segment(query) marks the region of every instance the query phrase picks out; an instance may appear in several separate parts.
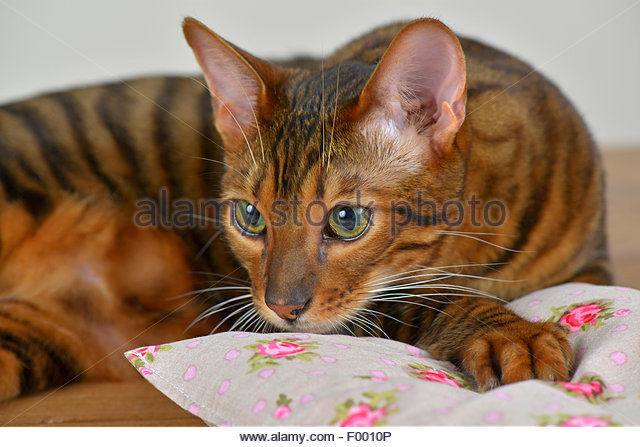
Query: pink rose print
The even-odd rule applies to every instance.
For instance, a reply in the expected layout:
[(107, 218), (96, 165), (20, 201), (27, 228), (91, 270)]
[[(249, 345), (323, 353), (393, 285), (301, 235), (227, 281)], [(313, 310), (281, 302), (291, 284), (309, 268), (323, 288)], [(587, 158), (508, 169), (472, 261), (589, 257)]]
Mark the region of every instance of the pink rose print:
[(568, 427), (606, 427), (610, 425), (610, 423), (608, 420), (595, 417), (587, 416), (571, 416), (563, 423), (559, 426)]
[(556, 414), (554, 415), (531, 415), (538, 420), (538, 426), (549, 426), (572, 427), (601, 427), (620, 426), (620, 424), (611, 420), (611, 416), (592, 416), (588, 414), (577, 415), (563, 414)]
[(229, 388), (230, 384), (230, 381), (228, 380), (223, 380), (218, 389), (218, 394), (221, 395), (225, 394)]
[(387, 381), (388, 379), (386, 375), (383, 371), (373, 370), (370, 371), (371, 376), (371, 380), (375, 382), (380, 382)]
[(462, 387), (459, 383), (452, 379), (448, 377), (446, 373), (438, 370), (432, 370), (428, 371), (414, 370), (419, 374), (423, 380), (441, 383), (449, 385), (456, 387)]
[(390, 389), (384, 392), (366, 391), (361, 394), (365, 399), (357, 402), (350, 398), (336, 406), (336, 415), (329, 423), (329, 425), (344, 427), (369, 427), (385, 425), (388, 416), (399, 411), (396, 404), (396, 399), (397, 389)]
[(153, 345), (155, 346), (142, 347), (127, 353), (127, 358), (138, 371), (144, 376), (152, 375), (153, 373), (147, 366), (155, 361), (154, 355), (160, 351), (167, 351), (173, 348), (171, 345)]
[(579, 331), (583, 324), (591, 323), (592, 326), (595, 326), (597, 317), (599, 316), (599, 312), (606, 308), (598, 304), (589, 304), (587, 305), (579, 306), (571, 310), (560, 319), (560, 325), (569, 326), (570, 331), (573, 332)]
[(291, 408), (285, 405), (281, 405), (276, 409), (273, 416), (279, 419), (285, 419), (290, 416), (291, 412)]
[(195, 378), (197, 373), (197, 369), (195, 365), (190, 365), (186, 370), (183, 375), (183, 380), (188, 381), (189, 381)]
[(270, 377), (275, 373), (275, 369), (274, 368), (270, 368), (260, 372), (258, 375), (263, 378), (265, 378), (265, 379)]
[(602, 387), (599, 381), (594, 381), (590, 383), (587, 383), (563, 382), (562, 385), (564, 389), (582, 394), (588, 397), (591, 397), (598, 394), (602, 393)]
[(619, 397), (605, 397), (604, 392), (607, 387), (601, 377), (597, 376), (584, 376), (578, 380), (580, 381), (568, 382), (554, 382), (553, 385), (558, 388), (562, 389), (570, 395), (576, 395), (583, 396), (589, 402), (593, 404), (597, 404), (618, 398)]
[(310, 393), (309, 394), (305, 394), (300, 400), (300, 403), (304, 405), (310, 402), (315, 398), (314, 394)]
[(611, 358), (613, 362), (620, 366), (626, 362), (626, 354), (622, 352), (614, 352), (610, 354), (610, 358)]
[(345, 427), (372, 427), (379, 420), (385, 417), (387, 411), (383, 408), (374, 410), (367, 404), (362, 404), (349, 407), (347, 418), (335, 424), (336, 426)]
[(624, 316), (628, 315), (631, 311), (630, 309), (623, 309), (616, 311), (614, 314), (614, 316)]
[(264, 399), (260, 399), (254, 406), (252, 410), (253, 414), (257, 414), (261, 412), (265, 409), (267, 404), (265, 400)]
[(138, 357), (143, 358), (145, 357), (147, 353), (154, 354), (158, 352), (158, 350), (159, 346), (156, 345), (152, 346), (144, 347), (134, 350), (132, 354)]
[(233, 360), (240, 356), (241, 355), (240, 351), (239, 351), (235, 349), (231, 349), (233, 350), (229, 350), (225, 355), (225, 360)]
[(267, 345), (258, 345), (258, 353), (265, 356), (270, 356), (274, 358), (278, 358), (290, 356), (295, 355), (299, 353), (306, 352), (306, 349), (302, 347), (295, 343), (287, 342), (273, 341)]
[(282, 360), (291, 361), (302, 361), (311, 362), (314, 357), (320, 357), (320, 355), (312, 351), (318, 348), (318, 342), (312, 341), (299, 341), (301, 338), (287, 338), (285, 339), (259, 340), (255, 344), (244, 346), (244, 348), (255, 353), (246, 361), (250, 364), (249, 374), (264, 368), (271, 372), (262, 371), (261, 377), (266, 378), (276, 370), (272, 369), (280, 365)]
[(280, 419), (284, 419), (288, 418), (291, 414), (292, 410), (291, 411), (290, 405), (293, 400), (289, 398), (284, 394), (280, 394), (278, 399), (276, 402), (276, 409), (273, 414), (274, 417)]
[(186, 347), (190, 349), (193, 349), (200, 345), (202, 342), (202, 340), (200, 339), (193, 341), (187, 344)]

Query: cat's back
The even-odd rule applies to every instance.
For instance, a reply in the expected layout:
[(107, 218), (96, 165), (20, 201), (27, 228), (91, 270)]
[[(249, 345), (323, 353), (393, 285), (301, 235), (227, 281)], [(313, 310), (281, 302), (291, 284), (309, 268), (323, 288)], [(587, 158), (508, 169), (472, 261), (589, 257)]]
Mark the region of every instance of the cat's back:
[[(464, 154), (466, 162), (465, 195), (482, 197), (488, 200), (499, 198), (509, 212), (508, 223), (491, 242), (511, 249), (492, 261), (510, 265), (500, 271), (501, 277), (515, 279), (526, 277), (534, 270), (546, 278), (538, 287), (574, 280), (599, 283), (610, 282), (604, 218), (604, 174), (597, 148), (582, 118), (558, 87), (530, 65), (517, 58), (491, 46), (469, 38), (458, 37), (465, 56), (467, 97), (465, 118), (453, 145)], [(323, 67), (354, 61), (371, 65), (373, 70), (394, 38), (406, 23), (396, 23), (376, 29), (338, 49)], [(511, 299), (528, 292), (527, 288), (512, 287), (510, 291), (491, 290)], [(477, 229), (471, 226), (470, 231), (494, 233), (496, 228)], [(457, 239), (455, 248), (464, 252), (464, 243)], [(567, 264), (566, 253), (573, 253), (573, 262)]]
[(160, 76), (122, 81), (46, 94), (0, 106), (0, 184), (5, 200), (24, 200), (24, 196), (54, 196), (72, 194), (120, 197), (136, 197), (152, 195), (161, 187), (168, 186), (181, 196), (201, 195), (204, 187), (216, 190), (215, 176), (190, 175), (196, 172), (208, 172), (212, 168), (202, 158), (221, 159), (220, 141), (213, 127), (209, 93), (202, 79), (170, 76)]
[[(549, 90), (558, 94), (558, 99), (565, 101), (563, 97), (551, 82), (531, 66), (514, 56), (493, 46), (471, 38), (458, 36), (462, 48), (465, 55), (467, 71), (467, 96), (472, 99), (488, 90), (502, 90), (501, 95), (530, 96), (539, 98), (541, 91)], [(337, 50), (324, 64), (325, 68), (340, 64), (349, 61), (357, 61), (375, 66), (400, 30), (410, 22), (399, 22), (377, 28), (353, 40)], [(305, 68), (321, 68), (320, 62), (316, 61), (315, 67), (309, 59), (305, 59), (302, 64)], [(296, 61), (292, 61), (292, 65), (296, 65)]]

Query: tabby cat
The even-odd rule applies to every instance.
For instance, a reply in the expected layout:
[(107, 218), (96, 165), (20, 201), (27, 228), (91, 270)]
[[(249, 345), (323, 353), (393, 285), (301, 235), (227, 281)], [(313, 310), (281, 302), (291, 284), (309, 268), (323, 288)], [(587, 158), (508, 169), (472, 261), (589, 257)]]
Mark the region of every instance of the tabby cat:
[[(478, 391), (524, 379), (567, 380), (573, 359), (564, 331), (554, 324), (524, 321), (501, 304), (540, 288), (569, 281), (610, 282), (604, 226), (602, 167), (584, 122), (556, 87), (521, 61), (473, 40), (458, 38), (438, 20), (427, 19), (381, 27), (346, 45), (324, 61), (305, 58), (271, 63), (248, 54), (188, 17), (183, 31), (204, 73), (204, 80), (175, 77), (142, 79), (51, 94), (0, 107), (0, 401), (77, 379), (114, 380), (136, 373), (121, 356), (125, 349), (229, 329), (298, 331), (384, 336), (426, 347), (434, 356), (454, 362), (474, 378)], [(209, 199), (218, 206), (182, 214), (205, 225), (154, 218), (147, 204), (162, 201), (177, 205), (177, 199), (187, 204)]]

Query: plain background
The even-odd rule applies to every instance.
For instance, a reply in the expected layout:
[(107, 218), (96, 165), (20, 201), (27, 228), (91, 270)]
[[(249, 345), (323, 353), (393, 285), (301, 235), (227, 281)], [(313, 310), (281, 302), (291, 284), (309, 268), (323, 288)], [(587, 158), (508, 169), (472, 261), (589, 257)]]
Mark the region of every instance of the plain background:
[(605, 148), (640, 146), (640, 0), (611, 0), (591, 1), (569, 0), (505, 1), (487, 0), (373, 0), (365, 1), (331, 0), (224, 1), (216, 0), (0, 0), (0, 104), (43, 92), (75, 86), (152, 74), (197, 73), (198, 67), (182, 36), (180, 22), (184, 16), (194, 16), (232, 42), (260, 57), (280, 57), (295, 54), (327, 55), (338, 46), (376, 26), (398, 20), (426, 17), (438, 17), (460, 34), (476, 38), (513, 53), (549, 77), (561, 87), (584, 116), (599, 144)]

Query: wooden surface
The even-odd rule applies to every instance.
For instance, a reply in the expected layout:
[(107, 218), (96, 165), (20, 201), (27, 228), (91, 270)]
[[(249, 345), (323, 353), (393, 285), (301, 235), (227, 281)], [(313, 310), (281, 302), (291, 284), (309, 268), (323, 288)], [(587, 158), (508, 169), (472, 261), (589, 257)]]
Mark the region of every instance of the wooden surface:
[(120, 383), (76, 383), (58, 391), (51, 391), (19, 399), (0, 405), (0, 426), (206, 426), (201, 420), (179, 407), (158, 391), (142, 378), (136, 381)]
[(604, 164), (607, 175), (607, 205), (609, 244), (613, 267), (615, 284), (640, 289), (640, 147), (636, 150), (614, 151), (607, 151), (603, 153)]
[[(204, 425), (198, 418), (183, 410), (143, 380), (133, 382), (92, 384), (78, 383), (57, 391), (31, 396), (0, 405), (0, 426), (198, 426)], [(608, 192), (609, 239), (616, 284), (640, 289), (640, 235), (639, 231), (640, 213), (640, 150), (634, 151), (608, 151), (604, 153), (604, 162), (608, 177)]]

